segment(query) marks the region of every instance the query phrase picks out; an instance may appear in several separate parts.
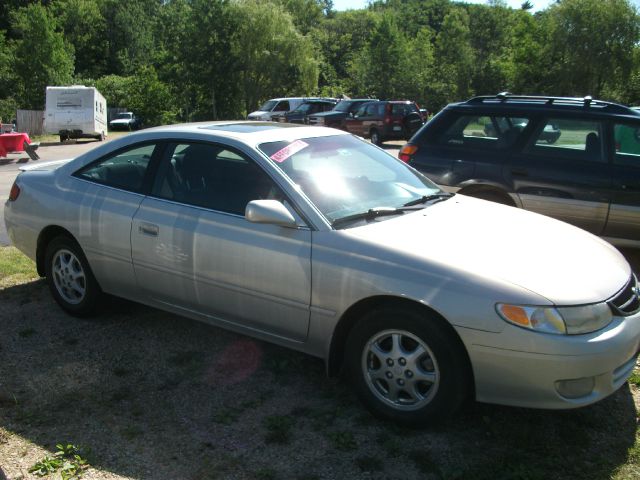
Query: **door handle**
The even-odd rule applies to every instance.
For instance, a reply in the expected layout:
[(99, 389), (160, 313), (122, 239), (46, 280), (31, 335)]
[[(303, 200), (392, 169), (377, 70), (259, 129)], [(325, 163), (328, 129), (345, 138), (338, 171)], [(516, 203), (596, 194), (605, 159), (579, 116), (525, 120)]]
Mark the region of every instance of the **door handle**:
[(514, 168), (511, 172), (513, 176), (520, 176), (524, 177), (528, 176), (528, 172), (526, 169)]
[(144, 235), (157, 237), (159, 233), (159, 228), (157, 225), (151, 224), (145, 224), (147, 223), (139, 225), (138, 229), (139, 233)]

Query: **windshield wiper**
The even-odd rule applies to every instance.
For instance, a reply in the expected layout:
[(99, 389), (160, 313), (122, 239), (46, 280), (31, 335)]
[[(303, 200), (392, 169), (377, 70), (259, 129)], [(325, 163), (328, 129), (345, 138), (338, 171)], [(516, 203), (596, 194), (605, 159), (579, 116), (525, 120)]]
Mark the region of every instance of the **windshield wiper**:
[(426, 195), (403, 204), (403, 207), (408, 207), (426, 203), (433, 200), (443, 201), (453, 196), (453, 193), (440, 193), (438, 194)]
[(332, 222), (332, 227), (336, 228), (339, 225), (359, 220), (372, 220), (378, 217), (382, 216), (399, 215), (404, 214), (404, 210), (402, 208), (376, 207), (363, 212), (361, 212), (349, 215), (337, 219)]

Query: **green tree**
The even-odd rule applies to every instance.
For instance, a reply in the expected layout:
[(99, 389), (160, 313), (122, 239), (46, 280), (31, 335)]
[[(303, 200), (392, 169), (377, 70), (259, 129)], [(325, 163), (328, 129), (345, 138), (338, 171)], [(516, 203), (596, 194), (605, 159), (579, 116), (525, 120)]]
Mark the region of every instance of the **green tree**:
[(186, 117), (190, 120), (197, 120), (238, 117), (241, 107), (237, 104), (241, 103), (239, 79), (235, 60), (232, 53), (231, 39), (233, 33), (239, 25), (239, 19), (233, 15), (229, 2), (225, 0), (192, 0), (184, 32), (176, 40), (176, 47), (181, 59), (179, 87), (186, 90), (187, 99), (184, 105)]
[(106, 32), (105, 39), (108, 47), (107, 60), (107, 69), (108, 73), (127, 75), (131, 74), (141, 67), (151, 62), (156, 45), (154, 35), (156, 22), (159, 15), (161, 0), (100, 0), (100, 6), (102, 15), (106, 24)]
[(318, 78), (318, 63), (315, 57), (315, 51), (309, 37), (302, 36), (295, 28), (290, 15), (277, 5), (255, 0), (244, 0), (231, 4), (233, 17), (239, 20), (234, 33), (230, 52), (235, 62), (233, 74), (241, 86), (245, 112), (254, 109), (263, 99), (283, 95), (307, 95), (316, 89)]
[(434, 92), (433, 97), (433, 106), (439, 108), (452, 101), (462, 100), (467, 98), (472, 94), (471, 85), (474, 57), (470, 41), (469, 16), (462, 8), (451, 9), (444, 19), (441, 30), (437, 35), (435, 43), (435, 63), (437, 67), (432, 82)]
[(107, 70), (108, 43), (107, 42), (106, 21), (103, 16), (97, 0), (57, 0), (52, 6), (57, 18), (58, 24), (63, 30), (66, 41), (73, 45), (75, 53), (75, 69), (76, 75), (92, 78), (97, 78), (105, 74)]
[(14, 64), (21, 108), (41, 109), (44, 107), (45, 89), (47, 85), (64, 85), (69, 83), (72, 78), (74, 67), (73, 47), (65, 42), (62, 33), (56, 31), (57, 24), (55, 19), (48, 9), (40, 5), (31, 5), (12, 12), (11, 19), (11, 27), (16, 36)]
[(176, 120), (177, 108), (170, 94), (168, 86), (159, 80), (154, 68), (150, 66), (144, 66), (136, 74), (127, 77), (112, 75), (102, 77), (95, 84), (96, 88), (104, 95), (109, 107), (121, 107), (133, 111), (142, 118), (147, 126), (172, 123)]
[(612, 90), (615, 82), (625, 82), (629, 75), (633, 64), (632, 51), (639, 38), (639, 16), (628, 0), (565, 0), (551, 6), (546, 13), (549, 17), (550, 23), (551, 40), (547, 53), (552, 60), (550, 67), (550, 84), (554, 86), (555, 93), (563, 95), (587, 95), (600, 96), (607, 85)]
[(311, 32), (314, 44), (318, 46), (319, 70), (319, 85), (322, 91), (333, 94), (353, 94), (352, 87), (355, 83), (350, 80), (350, 65), (369, 41), (379, 19), (380, 14), (367, 10), (352, 10), (344, 12), (337, 12), (330, 18), (326, 19)]
[(13, 66), (13, 52), (6, 39), (4, 32), (0, 30), (0, 117), (5, 124), (16, 116), (17, 103), (14, 97), (15, 91), (15, 78)]
[(407, 39), (398, 28), (394, 18), (390, 13), (384, 13), (375, 28), (368, 43), (354, 60), (351, 67), (352, 87), (353, 92), (359, 96), (375, 96), (382, 99), (398, 98), (403, 96), (403, 80), (408, 71), (406, 67), (409, 52)]
[(493, 94), (506, 90), (509, 84), (511, 69), (511, 57), (509, 53), (512, 47), (514, 25), (516, 24), (516, 16), (518, 12), (507, 7), (502, 3), (495, 3), (491, 6), (479, 5), (468, 5), (468, 13), (470, 34), (469, 39), (473, 52), (473, 72), (471, 82), (471, 89), (478, 94)]

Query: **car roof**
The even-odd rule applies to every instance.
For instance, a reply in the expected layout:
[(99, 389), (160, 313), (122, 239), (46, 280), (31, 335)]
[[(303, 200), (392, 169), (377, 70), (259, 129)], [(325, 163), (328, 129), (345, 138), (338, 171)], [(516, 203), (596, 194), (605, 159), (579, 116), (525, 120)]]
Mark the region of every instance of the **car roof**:
[(515, 95), (506, 92), (494, 95), (477, 96), (463, 102), (450, 104), (449, 107), (454, 108), (458, 107), (473, 110), (480, 108), (526, 112), (539, 111), (566, 112), (596, 113), (609, 115), (614, 114), (621, 115), (640, 116), (640, 113), (626, 106), (620, 104), (594, 99), (590, 96), (582, 97), (529, 96), (523, 95)]
[(285, 141), (292, 141), (300, 138), (311, 137), (320, 137), (336, 135), (351, 135), (343, 131), (325, 127), (317, 127), (294, 124), (273, 122), (239, 121), (211, 121), (205, 122), (161, 126), (144, 130), (129, 136), (151, 134), (156, 137), (158, 133), (167, 134), (209, 134), (213, 137), (225, 137), (234, 139), (253, 146), (266, 142)]

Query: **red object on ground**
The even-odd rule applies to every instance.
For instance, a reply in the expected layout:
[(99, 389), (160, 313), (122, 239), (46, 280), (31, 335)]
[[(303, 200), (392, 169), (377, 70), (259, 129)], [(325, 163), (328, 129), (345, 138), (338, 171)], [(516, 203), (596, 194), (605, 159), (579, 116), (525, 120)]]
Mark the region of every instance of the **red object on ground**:
[(17, 152), (24, 151), (24, 142), (30, 145), (31, 141), (27, 133), (8, 133), (6, 134), (0, 134), (0, 157), (4, 157), (10, 152)]

